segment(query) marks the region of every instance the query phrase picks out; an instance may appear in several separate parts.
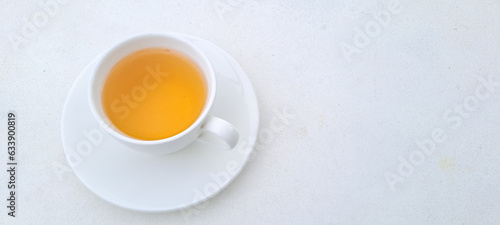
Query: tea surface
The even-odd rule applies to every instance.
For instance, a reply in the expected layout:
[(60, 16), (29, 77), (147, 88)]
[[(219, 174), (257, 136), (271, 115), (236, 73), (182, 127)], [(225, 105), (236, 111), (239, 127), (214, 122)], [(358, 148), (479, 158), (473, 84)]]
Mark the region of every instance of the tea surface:
[(194, 123), (202, 111), (206, 100), (207, 90), (203, 74), (196, 64), (183, 54), (164, 48), (148, 48), (133, 53), (120, 60), (111, 70), (104, 84), (102, 92), (102, 102), (105, 113), (115, 127), (132, 138), (143, 140), (158, 140), (173, 136), (185, 130)]

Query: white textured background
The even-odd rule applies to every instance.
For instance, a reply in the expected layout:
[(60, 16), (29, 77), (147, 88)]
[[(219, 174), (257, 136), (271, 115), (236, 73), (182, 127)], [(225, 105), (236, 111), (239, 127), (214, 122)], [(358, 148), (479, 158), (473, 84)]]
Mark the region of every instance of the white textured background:
[[(392, 1), (335, 0), (295, 1), (286, 0), (146, 1), (61, 1), (56, 11), (33, 33), (22, 32), (44, 10), (37, 0), (1, 0), (0, 10), (0, 224), (381, 224), (444, 224), (471, 225), (500, 224), (500, 87), (483, 88), (480, 78), (500, 81), (500, 2), (493, 0), (428, 0), (418, 1), (400, 0), (399, 7)], [(56, 168), (67, 168), (61, 142), (60, 125), (63, 106), (68, 91), (81, 70), (97, 55), (124, 38), (144, 32), (178, 32), (194, 35), (218, 44), (242, 64), (257, 92), (261, 115), (261, 128), (269, 128), (271, 119), (285, 108), (296, 115), (284, 129), (259, 142), (259, 150), (237, 179), (226, 189), (211, 200), (205, 208), (188, 215), (180, 213), (147, 214), (128, 211), (106, 203), (88, 191), (72, 173)], [(6, 112), (13, 109), (18, 113), (19, 129), (18, 213), (15, 219), (6, 217)], [(441, 129), (446, 137), (429, 155), (423, 155), (416, 142), (431, 138), (435, 129)], [(375, 15), (399, 8), (384, 25), (375, 24)], [(475, 99), (476, 87), (489, 96), (483, 100)], [(399, 169), (411, 156), (418, 165)], [(385, 177), (391, 173), (396, 183), (393, 190)], [(468, 111), (458, 114), (453, 111), (463, 108), (464, 100)], [(351, 46), (352, 54), (344, 55), (345, 46)], [(18, 43), (9, 41), (9, 36), (23, 39)], [(371, 37), (366, 36), (366, 25), (371, 29)], [(55, 0), (41, 0), (43, 5)], [(447, 112), (451, 120), (442, 118)]]

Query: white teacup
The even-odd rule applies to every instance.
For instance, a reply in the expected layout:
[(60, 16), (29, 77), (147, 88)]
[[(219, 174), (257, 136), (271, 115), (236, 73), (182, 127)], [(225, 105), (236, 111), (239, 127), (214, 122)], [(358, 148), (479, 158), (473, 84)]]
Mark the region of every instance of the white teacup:
[[(230, 149), (234, 148), (239, 139), (239, 134), (232, 124), (220, 118), (209, 115), (209, 112), (213, 104), (216, 93), (216, 77), (211, 63), (202, 51), (187, 40), (175, 34), (143, 34), (126, 40), (109, 49), (99, 61), (92, 75), (89, 90), (89, 98), (91, 111), (98, 123), (106, 129), (109, 134), (126, 144), (131, 146), (138, 151), (155, 154), (164, 154), (179, 151), (197, 139), (202, 131), (208, 131), (216, 135), (226, 142)], [(141, 49), (151, 48), (158, 47), (170, 49), (183, 54), (197, 64), (203, 75), (207, 85), (207, 95), (204, 107), (199, 116), (193, 124), (183, 131), (171, 137), (159, 140), (142, 140), (131, 137), (123, 133), (113, 125), (104, 112), (101, 100), (102, 89), (112, 67), (119, 61), (126, 56)]]

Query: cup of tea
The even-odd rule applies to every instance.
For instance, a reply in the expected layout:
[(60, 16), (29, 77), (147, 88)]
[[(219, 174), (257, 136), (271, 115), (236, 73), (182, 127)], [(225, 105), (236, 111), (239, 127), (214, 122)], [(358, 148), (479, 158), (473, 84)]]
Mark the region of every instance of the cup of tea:
[(154, 154), (164, 154), (179, 151), (197, 139), (202, 132), (209, 132), (216, 135), (225, 142), (230, 149), (234, 148), (239, 139), (239, 133), (232, 124), (222, 119), (209, 114), (215, 98), (217, 82), (212, 65), (204, 53), (189, 41), (175, 34), (146, 34), (133, 37), (126, 40), (109, 49), (98, 62), (92, 74), (89, 89), (89, 99), (91, 111), (98, 123), (106, 129), (110, 135), (139, 151)]

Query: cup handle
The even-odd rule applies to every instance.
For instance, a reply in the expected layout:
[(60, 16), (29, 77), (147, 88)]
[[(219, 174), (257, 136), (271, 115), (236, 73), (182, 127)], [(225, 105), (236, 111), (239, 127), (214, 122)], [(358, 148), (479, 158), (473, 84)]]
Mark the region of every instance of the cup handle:
[(238, 143), (239, 137), (239, 133), (234, 126), (230, 123), (220, 118), (213, 116), (209, 115), (206, 120), (202, 127), (202, 131), (206, 131), (211, 133), (221, 138), (229, 147), (229, 149), (233, 149), (236, 145)]

